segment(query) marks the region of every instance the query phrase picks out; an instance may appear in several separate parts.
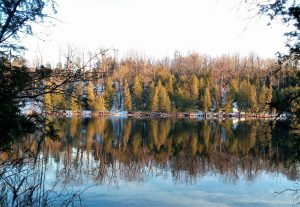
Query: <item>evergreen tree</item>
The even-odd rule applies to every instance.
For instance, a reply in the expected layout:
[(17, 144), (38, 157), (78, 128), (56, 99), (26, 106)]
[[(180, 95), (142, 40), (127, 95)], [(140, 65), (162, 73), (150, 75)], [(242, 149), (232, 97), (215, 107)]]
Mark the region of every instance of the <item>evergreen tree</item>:
[(139, 75), (135, 76), (133, 86), (133, 92), (135, 100), (135, 105), (134, 103), (136, 110), (138, 110), (142, 108), (142, 96), (143, 90), (142, 85), (140, 79)]
[(152, 111), (152, 101), (153, 101), (152, 99), (154, 94), (155, 88), (155, 86), (153, 82), (151, 82), (149, 86), (149, 89), (147, 97), (147, 103), (146, 108), (148, 111)]
[(73, 111), (80, 111), (82, 109), (80, 103), (78, 103), (77, 98), (73, 96), (71, 96), (70, 101), (70, 109)]
[(211, 86), (210, 90), (209, 88), (210, 95), (210, 99), (212, 104), (216, 109), (219, 112), (222, 107), (222, 102), (221, 91), (219, 85), (217, 85), (217, 83), (213, 84), (208, 86)]
[(256, 87), (251, 84), (248, 80), (243, 80), (240, 85), (237, 95), (237, 100), (239, 108), (244, 111), (251, 112), (257, 112), (258, 108), (257, 106), (256, 91)]
[(151, 100), (151, 111), (153, 112), (157, 112), (159, 108), (158, 109), (159, 105), (158, 107), (159, 101), (159, 88), (160, 87), (156, 86), (153, 93)]
[(80, 84), (76, 84), (72, 92), (70, 99), (70, 109), (73, 111), (80, 111), (82, 108), (82, 100), (83, 92), (80, 86)]
[(173, 77), (170, 75), (167, 82), (166, 89), (169, 94), (173, 94), (174, 89), (173, 84)]
[(54, 110), (65, 110), (67, 105), (66, 103), (66, 99), (64, 95), (59, 93), (55, 93), (51, 94), (51, 103)]
[(198, 82), (199, 90), (200, 92), (202, 90), (205, 85), (204, 80), (202, 77), (200, 77)]
[(268, 110), (267, 99), (268, 88), (264, 85), (260, 87), (260, 90), (258, 99), (259, 111), (262, 112), (266, 112)]
[(236, 95), (238, 91), (238, 81), (234, 79), (233, 78), (230, 82), (229, 86), (227, 86), (226, 91), (225, 103), (224, 103), (222, 108), (223, 108), (224, 111), (228, 113), (232, 111), (232, 105), (235, 100), (236, 102)]
[(43, 104), (45, 112), (48, 112), (52, 110), (52, 107), (51, 94), (47, 93), (48, 94), (44, 94), (43, 99)]
[(93, 107), (95, 111), (105, 111), (106, 109), (106, 103), (104, 98), (103, 95), (99, 95), (101, 96), (97, 96), (96, 95), (95, 100), (93, 104)]
[(266, 100), (267, 106), (266, 110), (269, 111), (270, 110), (270, 106), (272, 99), (272, 87), (270, 86), (271, 87), (267, 87)]
[(171, 110), (171, 102), (168, 94), (166, 90), (163, 86), (160, 86), (160, 88), (158, 88), (159, 93), (158, 95), (159, 111), (164, 112), (170, 112)]
[(238, 92), (238, 81), (236, 79), (232, 79), (230, 83), (229, 91), (230, 99), (232, 99), (232, 101), (235, 101), (237, 92)]
[(127, 111), (131, 111), (132, 110), (132, 106), (131, 95), (130, 93), (128, 84), (126, 80), (125, 79), (124, 92), (124, 106)]
[(193, 74), (192, 80), (191, 91), (192, 99), (194, 103), (198, 100), (199, 92), (199, 83), (198, 78), (194, 75)]
[(248, 99), (248, 111), (253, 112), (257, 112), (258, 109), (257, 104), (256, 94), (256, 90), (255, 86), (254, 86), (250, 84), (249, 87), (249, 96), (247, 97)]
[(159, 90), (162, 86), (161, 80), (158, 80), (157, 85), (157, 86)]
[(202, 109), (204, 112), (208, 112), (211, 107), (211, 105), (212, 105), (210, 92), (208, 87), (206, 87), (204, 94), (202, 98)]
[(238, 106), (239, 110), (244, 112), (247, 107), (247, 90), (248, 90), (247, 86), (247, 82), (248, 81), (244, 80), (240, 83), (239, 88), (239, 89), (237, 93), (236, 99)]
[(224, 101), (222, 109), (227, 113), (232, 112), (232, 108), (233, 98), (232, 91), (230, 90), (230, 86), (228, 86), (226, 92), (227, 92), (225, 97), (225, 101)]
[(114, 92), (115, 92), (112, 85), (113, 85), (112, 83), (112, 79), (109, 77), (107, 77), (105, 83), (104, 96), (106, 104), (106, 108), (110, 110), (112, 108), (114, 99)]
[(87, 86), (87, 102), (89, 109), (94, 110), (95, 95), (94, 92), (94, 86), (92, 82), (89, 82)]

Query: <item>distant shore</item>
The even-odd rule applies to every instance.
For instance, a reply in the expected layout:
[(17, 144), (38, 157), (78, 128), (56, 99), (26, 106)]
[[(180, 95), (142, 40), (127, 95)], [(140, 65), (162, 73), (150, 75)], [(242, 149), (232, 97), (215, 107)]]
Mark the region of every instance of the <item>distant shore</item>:
[(276, 113), (252, 113), (236, 112), (232, 113), (220, 112), (204, 112), (200, 111), (196, 112), (173, 112), (169, 113), (161, 112), (152, 112), (138, 111), (134, 112), (120, 111), (81, 111), (59, 110), (61, 111), (49, 112), (44, 113), (48, 116), (59, 117), (105, 117), (109, 116), (120, 117), (152, 118), (174, 117), (177, 118), (187, 118), (210, 119), (221, 119), (234, 118), (257, 119), (276, 119), (274, 118), (283, 119), (289, 119), (290, 117), (289, 113), (284, 113), (280, 114), (280, 116)]

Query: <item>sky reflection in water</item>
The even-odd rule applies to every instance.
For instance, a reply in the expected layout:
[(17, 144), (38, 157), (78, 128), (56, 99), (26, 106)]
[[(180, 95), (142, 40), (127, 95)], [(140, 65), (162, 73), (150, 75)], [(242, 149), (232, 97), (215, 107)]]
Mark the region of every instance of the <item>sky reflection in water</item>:
[(61, 128), (60, 135), (63, 140), (57, 141), (45, 138), (44, 156), (50, 156), (46, 171), (48, 184), (57, 178), (61, 179), (67, 189), (82, 189), (88, 187), (82, 195), (83, 206), (250, 206), (293, 206), (294, 198), (287, 193), (283, 195), (274, 196), (274, 192), (289, 188), (298, 187), (295, 183), (299, 178), (299, 170), (297, 158), (290, 157), (282, 143), (280, 138), (272, 136), (267, 129), (263, 128), (264, 124), (257, 122), (247, 122), (233, 125), (231, 121), (219, 122), (180, 120), (167, 120), (105, 119), (74, 120), (55, 120), (56, 126)]

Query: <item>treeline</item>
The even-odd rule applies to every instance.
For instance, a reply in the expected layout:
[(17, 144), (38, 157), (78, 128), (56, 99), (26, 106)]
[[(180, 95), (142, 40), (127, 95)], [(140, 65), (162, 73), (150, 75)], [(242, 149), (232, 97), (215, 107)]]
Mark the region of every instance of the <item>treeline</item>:
[[(212, 111), (232, 112), (233, 105), (236, 101), (239, 111), (253, 113), (261, 113), (270, 112), (281, 109), (277, 104), (275, 109), (272, 104), (290, 97), (293, 92), (300, 89), (296, 82), (298, 73), (297, 67), (287, 63), (284, 70), (279, 70), (274, 60), (261, 58), (252, 54), (246, 57), (226, 55), (214, 58), (204, 55), (193, 53), (186, 55), (176, 53), (172, 59), (154, 60), (137, 56), (133, 56), (118, 60), (115, 56), (103, 55), (101, 59), (86, 67), (77, 57), (72, 62), (68, 56), (64, 68), (60, 62), (57, 67), (51, 70), (61, 70), (61, 74), (66, 73), (71, 74), (81, 68), (85, 71), (81, 74), (83, 81), (66, 84), (62, 93), (44, 94), (45, 111), (60, 110), (66, 110), (79, 111), (85, 109), (96, 111), (103, 110), (149, 111), (158, 112), (192, 111), (201, 110), (205, 112)], [(282, 106), (282, 109), (291, 111), (299, 106), (295, 102), (289, 106)], [(59, 81), (60, 77), (52, 77), (48, 82)]]

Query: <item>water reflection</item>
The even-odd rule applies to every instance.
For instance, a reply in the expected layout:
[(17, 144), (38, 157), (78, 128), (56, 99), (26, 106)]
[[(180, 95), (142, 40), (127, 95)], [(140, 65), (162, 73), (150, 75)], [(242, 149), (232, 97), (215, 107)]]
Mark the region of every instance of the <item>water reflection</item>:
[[(234, 184), (241, 180), (252, 183), (259, 177), (269, 173), (275, 175), (284, 175), (288, 180), (295, 181), (299, 180), (299, 153), (300, 141), (297, 136), (285, 130), (281, 130), (278, 122), (276, 126), (269, 126), (267, 122), (258, 121), (242, 122), (234, 125), (231, 120), (221, 121), (207, 121), (164, 119), (102, 119), (96, 118), (89, 119), (73, 118), (53, 120), (55, 126), (58, 130), (59, 139), (47, 136), (42, 139), (36, 135), (28, 136), (24, 143), (18, 145), (18, 153), (24, 153), (30, 145), (29, 151), (41, 158), (44, 164), (32, 167), (49, 175), (45, 180), (60, 181), (60, 185), (68, 186), (109, 185), (117, 186), (124, 182), (134, 182), (141, 183), (154, 176), (171, 176), (174, 183), (196, 183), (198, 179), (215, 173), (225, 183)], [(2, 152), (1, 159), (6, 160), (10, 156)], [(11, 156), (18, 156), (14, 152)]]
[(207, 172), (212, 171), (228, 176), (228, 180), (236, 181), (241, 174), (251, 181), (263, 170), (282, 173), (292, 180), (297, 180), (299, 176), (299, 170), (298, 153), (293, 153), (293, 149), (298, 151), (297, 145), (299, 141), (294, 139), (289, 134), (281, 132), (280, 136), (272, 135), (270, 127), (266, 127), (267, 123), (261, 122), (241, 122), (235, 127), (230, 120), (221, 122), (209, 121), (159, 119), (83, 119), (75, 118), (56, 120), (55, 125), (59, 130), (60, 140), (53, 141), (50, 136), (45, 138), (43, 150), (43, 156), (47, 161), (52, 156), (57, 163), (63, 163), (67, 172), (64, 180), (72, 180), (72, 171), (77, 171), (76, 176), (85, 170), (92, 170), (87, 174), (97, 173), (94, 178), (100, 182), (104, 180), (108, 173), (121, 173), (116, 177), (123, 177), (130, 180), (140, 179), (143, 175), (145, 166), (150, 169), (154, 166), (159, 166), (160, 169), (171, 169), (175, 180), (183, 178), (191, 181)]

